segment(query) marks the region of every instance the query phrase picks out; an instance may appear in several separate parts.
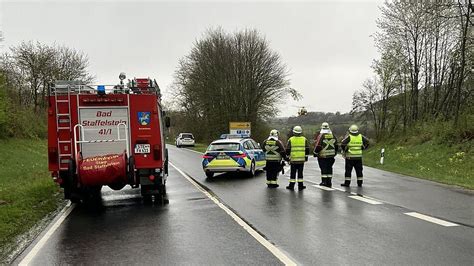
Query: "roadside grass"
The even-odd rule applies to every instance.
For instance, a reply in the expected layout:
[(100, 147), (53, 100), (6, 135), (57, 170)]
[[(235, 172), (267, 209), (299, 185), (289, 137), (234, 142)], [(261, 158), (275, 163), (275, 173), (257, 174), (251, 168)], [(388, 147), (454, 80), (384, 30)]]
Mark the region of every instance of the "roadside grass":
[[(471, 143), (467, 142), (462, 145), (458, 144), (449, 146), (448, 144), (438, 144), (432, 141), (428, 141), (420, 144), (377, 144), (367, 150), (364, 155), (364, 164), (373, 167), (389, 171), (434, 181), (446, 184), (459, 186), (470, 189), (474, 189), (474, 158), (472, 154)], [(380, 165), (380, 152), (382, 147), (385, 148), (384, 164)]]
[(0, 264), (4, 263), (10, 253), (14, 250), (16, 238), (25, 233), (44, 217), (61, 206), (64, 202), (61, 194), (58, 188), (51, 178), (47, 166), (47, 144), (45, 140), (18, 139), (10, 139), (6, 140), (0, 140)]
[(200, 143), (196, 143), (194, 147), (187, 147), (187, 148), (200, 152), (205, 153), (207, 149), (207, 148), (209, 145), (204, 144)]

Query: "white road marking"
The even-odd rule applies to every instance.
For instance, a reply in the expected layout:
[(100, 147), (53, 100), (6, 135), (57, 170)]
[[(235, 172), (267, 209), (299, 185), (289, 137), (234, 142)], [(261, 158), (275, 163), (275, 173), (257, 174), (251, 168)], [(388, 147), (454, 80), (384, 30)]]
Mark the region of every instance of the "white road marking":
[(329, 191), (333, 191), (336, 189), (323, 186), (317, 185), (311, 185), (314, 187), (318, 188), (322, 190)]
[(343, 192), (346, 192), (346, 190), (339, 188), (334, 187), (333, 189)]
[(266, 248), (282, 262), (286, 265), (298, 265), (274, 245), (267, 240), (236, 214), (228, 208), (215, 197), (205, 190), (201, 185), (196, 182), (190, 177), (170, 162), (169, 164), (174, 168), (184, 177), (191, 183), (199, 190), (203, 193), (230, 216), (241, 226), (253, 237), (261, 244)]
[(77, 205), (69, 203), (61, 210), (61, 214), (57, 220), (49, 229), (43, 236), (29, 252), (22, 260), (19, 264), (20, 265), (29, 265), (34, 258), (37, 254), (47, 242), (54, 232), (58, 229), (61, 224), (67, 217), (72, 211), (75, 207)]
[(365, 202), (370, 204), (377, 205), (383, 204), (383, 203), (366, 197), (358, 196), (350, 196), (348, 197), (354, 199)]
[(423, 220), (440, 225), (448, 227), (459, 226), (458, 224), (453, 223), (449, 222), (436, 218), (422, 214), (415, 212), (406, 212), (408, 213), (404, 213), (404, 214)]

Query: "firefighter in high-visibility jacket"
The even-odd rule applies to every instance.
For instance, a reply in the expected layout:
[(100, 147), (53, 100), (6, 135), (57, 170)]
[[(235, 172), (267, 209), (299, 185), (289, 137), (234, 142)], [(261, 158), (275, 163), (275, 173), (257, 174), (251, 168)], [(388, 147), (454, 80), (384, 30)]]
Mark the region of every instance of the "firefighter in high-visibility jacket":
[(294, 190), (295, 183), (298, 182), (298, 189), (302, 190), (306, 188), (303, 183), (303, 176), (304, 164), (307, 160), (310, 152), (309, 143), (307, 139), (302, 135), (303, 132), (301, 126), (295, 126), (293, 129), (293, 135), (288, 141), (286, 149), (286, 153), (289, 155), (290, 167), (290, 180), (289, 184), (286, 188), (290, 190)]
[(340, 186), (349, 187), (351, 182), (351, 173), (353, 168), (355, 168), (357, 179), (357, 184), (360, 188), (363, 183), (363, 173), (362, 156), (363, 150), (367, 149), (369, 145), (369, 141), (366, 137), (359, 133), (357, 125), (352, 125), (349, 129), (349, 134), (342, 140), (341, 147), (343, 154), (345, 158), (345, 182)]
[(315, 144), (315, 148), (313, 153), (314, 157), (317, 157), (319, 166), (321, 171), (321, 183), (318, 185), (323, 186), (332, 187), (332, 182), (333, 166), (335, 161), (334, 157), (336, 156), (338, 150), (338, 146), (337, 139), (333, 134), (327, 122), (322, 123), (320, 132), (316, 139)]
[(282, 143), (279, 139), (279, 133), (276, 129), (272, 129), (269, 136), (263, 143), (263, 147), (266, 157), (266, 166), (265, 166), (267, 181), (267, 186), (270, 188), (276, 188), (279, 186), (277, 180), (279, 172), (281, 171), (283, 166), (281, 161), (286, 158), (285, 148)]

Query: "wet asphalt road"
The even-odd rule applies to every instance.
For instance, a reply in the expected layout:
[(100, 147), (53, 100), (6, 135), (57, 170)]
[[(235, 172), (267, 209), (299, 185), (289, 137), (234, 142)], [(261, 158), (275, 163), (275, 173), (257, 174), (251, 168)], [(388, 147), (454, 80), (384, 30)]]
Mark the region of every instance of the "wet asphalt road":
[[(171, 162), (179, 169), (209, 189), (225, 204), (298, 264), (313, 265), (318, 264), (335, 265), (348, 264), (379, 265), (383, 264), (422, 265), (474, 265), (474, 193), (463, 190), (365, 167), (365, 179), (363, 188), (352, 187), (346, 191), (342, 190), (325, 191), (312, 185), (320, 182), (316, 160), (311, 158), (305, 169), (306, 191), (286, 191), (287, 176), (280, 176), (278, 189), (266, 189), (264, 173), (252, 178), (231, 174), (216, 175), (213, 179), (206, 179), (201, 167), (201, 156), (195, 152), (170, 146), (169, 153)], [(249, 234), (227, 214), (171, 166), (167, 189), (171, 203), (167, 206), (143, 205), (138, 190), (129, 189), (120, 191), (102, 190), (103, 207), (97, 209), (76, 207), (38, 252), (31, 262), (35, 265), (66, 264), (148, 264), (175, 265), (282, 264), (279, 260)], [(453, 227), (447, 227), (408, 216), (406, 212), (418, 212), (461, 225)], [(368, 196), (382, 203), (376, 205), (350, 198), (350, 192)], [(343, 160), (338, 160), (335, 167), (335, 188), (343, 179)], [(35, 243), (14, 262), (20, 262)]]

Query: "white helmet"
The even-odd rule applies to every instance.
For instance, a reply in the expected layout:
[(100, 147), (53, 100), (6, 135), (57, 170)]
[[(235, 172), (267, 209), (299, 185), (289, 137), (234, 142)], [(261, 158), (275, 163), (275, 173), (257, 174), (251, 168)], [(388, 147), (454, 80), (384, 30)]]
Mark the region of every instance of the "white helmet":
[(301, 134), (303, 131), (301, 127), (302, 126), (295, 126), (293, 129), (293, 133), (297, 134)]
[(279, 135), (279, 134), (278, 130), (274, 129), (271, 130), (269, 135), (272, 137), (278, 137)]
[(358, 126), (354, 124), (355, 125), (351, 125), (349, 129), (349, 132), (354, 134), (358, 133)]
[(327, 122), (323, 122), (321, 126), (321, 129), (329, 129), (329, 124)]

